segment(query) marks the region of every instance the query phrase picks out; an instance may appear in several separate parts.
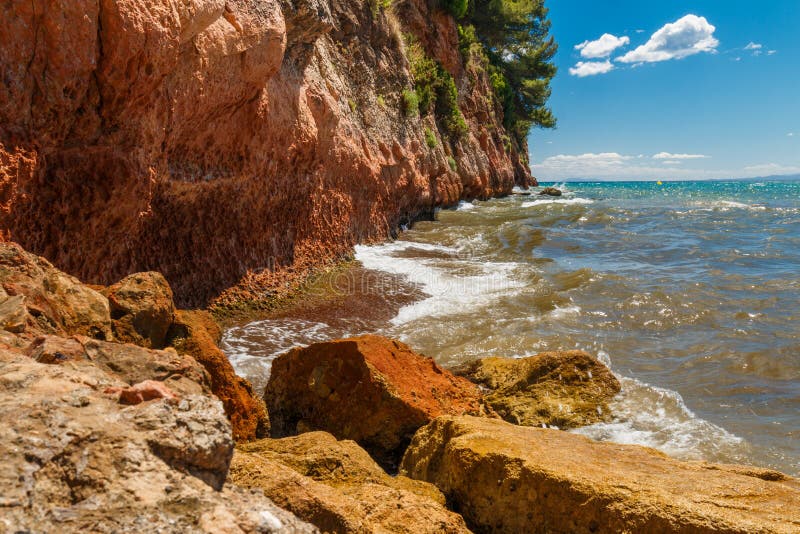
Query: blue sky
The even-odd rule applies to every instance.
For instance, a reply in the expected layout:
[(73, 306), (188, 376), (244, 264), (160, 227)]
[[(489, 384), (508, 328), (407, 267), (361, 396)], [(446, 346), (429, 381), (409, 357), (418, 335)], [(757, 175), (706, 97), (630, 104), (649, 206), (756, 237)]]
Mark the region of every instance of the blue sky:
[(560, 47), (555, 61), (560, 70), (553, 82), (550, 104), (559, 121), (556, 130), (534, 130), (529, 137), (533, 172), (541, 181), (583, 177), (606, 179), (690, 179), (743, 177), (800, 173), (800, 0), (646, 1), (548, 0), (552, 31)]

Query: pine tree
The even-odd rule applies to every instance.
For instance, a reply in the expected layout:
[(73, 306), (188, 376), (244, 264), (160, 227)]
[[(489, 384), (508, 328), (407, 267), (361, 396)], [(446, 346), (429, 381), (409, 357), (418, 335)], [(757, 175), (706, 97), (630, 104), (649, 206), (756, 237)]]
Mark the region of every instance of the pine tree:
[(478, 41), (482, 44), (492, 66), (490, 74), (497, 96), (504, 108), (506, 128), (523, 144), (531, 127), (553, 128), (556, 124), (556, 119), (546, 104), (551, 92), (550, 83), (556, 72), (556, 68), (551, 62), (558, 48), (554, 38), (549, 35), (551, 24), (547, 17), (548, 11), (543, 0), (471, 0), (463, 18), (465, 23), (473, 24)]

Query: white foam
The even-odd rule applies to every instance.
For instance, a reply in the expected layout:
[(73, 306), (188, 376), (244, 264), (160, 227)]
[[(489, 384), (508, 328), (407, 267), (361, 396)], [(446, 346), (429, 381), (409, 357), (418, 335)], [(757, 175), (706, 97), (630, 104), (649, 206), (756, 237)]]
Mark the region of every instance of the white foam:
[[(409, 258), (399, 257), (394, 253), (414, 247), (420, 244), (400, 241), (374, 246), (357, 246), (355, 256), (366, 268), (404, 276), (411, 282), (419, 285), (429, 297), (403, 307), (392, 321), (394, 325), (403, 324), (422, 317), (438, 317), (454, 314), (474, 311), (485, 306), (501, 296), (505, 296), (524, 288), (524, 283), (513, 276), (515, 270), (520, 267), (517, 263), (488, 262), (469, 260), (460, 260), (472, 272), (479, 271), (474, 275), (459, 275), (456, 271), (435, 266), (435, 261), (419, 258)], [(444, 247), (448, 252), (457, 253), (456, 249)]]
[(259, 320), (242, 326), (237, 326), (226, 330), (219, 346), (227, 356), (237, 373), (241, 375), (247, 375), (246, 366), (258, 364), (268, 370), (271, 366), (272, 360), (279, 355), (293, 348), (327, 340), (338, 336), (327, 323), (309, 321), (300, 319)]
[(693, 205), (697, 207), (700, 211), (728, 211), (732, 209), (745, 209), (753, 211), (763, 211), (767, 209), (766, 206), (760, 205), (752, 205), (740, 202), (727, 200), (717, 200), (715, 201), (702, 201), (694, 202)]
[(460, 201), (456, 209), (456, 211), (469, 211), (475, 209), (477, 206), (471, 202), (464, 201)]
[(572, 431), (597, 440), (652, 447), (672, 456), (690, 460), (712, 459), (716, 457), (736, 457), (744, 441), (722, 428), (695, 415), (685, 404), (681, 396), (677, 392), (653, 386), (632, 378), (619, 377), (623, 389), (610, 406), (615, 420), (577, 429)]
[(561, 319), (570, 316), (575, 315), (579, 315), (581, 311), (581, 307), (574, 305), (562, 307), (557, 307), (549, 313), (549, 316), (554, 319)]
[(533, 201), (522, 202), (521, 208), (527, 208), (550, 204), (577, 205), (582, 205), (595, 203), (593, 200), (577, 197), (573, 198), (543, 198)]

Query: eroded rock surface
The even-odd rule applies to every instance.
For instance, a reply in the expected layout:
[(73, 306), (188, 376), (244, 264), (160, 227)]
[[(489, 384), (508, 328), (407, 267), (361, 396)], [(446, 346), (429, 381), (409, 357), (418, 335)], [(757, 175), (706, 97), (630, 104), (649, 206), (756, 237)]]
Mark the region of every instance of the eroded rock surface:
[(56, 524), (60, 532), (311, 532), (316, 530), (276, 506), (262, 494), (236, 488), (222, 488), (233, 451), (233, 439), (220, 402), (206, 395), (185, 395), (178, 398), (163, 398), (128, 406), (121, 404), (115, 391), (126, 388), (127, 383), (88, 361), (71, 361), (56, 365), (41, 364), (22, 354), (0, 349), (0, 487), (0, 531), (50, 532)]
[(57, 269), (45, 259), (28, 252), (15, 243), (0, 243), (0, 282), (2, 286), (0, 293), (0, 326), (8, 332), (20, 335), (28, 339), (40, 334), (77, 334), (104, 340), (113, 338), (108, 300), (101, 294)]
[(484, 532), (577, 533), (607, 532), (648, 533), (792, 533), (800, 530), (800, 483), (780, 473), (754, 468), (673, 460), (654, 450), (637, 446), (594, 442), (582, 436), (556, 430), (516, 426), (502, 421), (464, 416), (440, 418), (419, 430), (404, 457), (401, 474), (434, 483), (475, 530)]
[(378, 336), (368, 335), (294, 349), (275, 359), (265, 394), (274, 437), (282, 437), (310, 430), (326, 430), (341, 439), (351, 439), (357, 442), (385, 466), (390, 466), (397, 461), (416, 430), (440, 415), (481, 414), (484, 410), (477, 386), (439, 367), (432, 359), (419, 355), (402, 343)]
[(241, 445), (237, 448), (231, 465), (230, 480), (244, 487), (262, 488), (267, 496), (299, 517), (314, 524), (324, 532), (371, 533), (375, 532), (414, 533), (469, 533), (462, 518), (446, 509), (443, 496), (433, 485), (399, 476), (393, 477), (386, 474), (365, 451), (352, 441), (338, 441), (330, 434), (323, 432), (310, 432), (298, 436), (280, 439), (267, 439)]
[[(0, 4), (0, 67), (5, 81), (0, 86), (0, 238), (18, 242), (87, 282), (108, 285), (136, 271), (160, 271), (171, 284), (179, 306), (204, 305), (226, 288), (238, 285), (217, 302), (228, 304), (265, 298), (284, 286), (289, 273), (301, 273), (349, 253), (354, 243), (385, 239), (402, 224), (431, 214), (436, 206), (456, 203), (460, 199), (509, 193), (515, 184), (532, 183), (523, 148), (509, 146), (499, 105), (493, 100), (487, 73), (470, 67), (460, 55), (455, 22), (442, 12), (429, 10), (427, 0), (400, 0), (387, 12), (383, 2), (356, 0), (149, 0), (78, 0), (56, 3), (46, 0), (9, 0)], [(455, 76), (469, 133), (464, 139), (448, 140), (432, 117), (406, 116), (401, 109), (402, 91), (413, 87), (403, 50), (401, 32), (411, 33)], [(432, 148), (425, 142), (426, 128), (438, 139)], [(453, 171), (447, 157), (457, 162)]]
[[(181, 394), (213, 394), (220, 398), (233, 425), (236, 440), (256, 439), (268, 435), (269, 424), (263, 401), (254, 395), (248, 381), (236, 375), (229, 361), (216, 345), (221, 334), (209, 313), (175, 310), (170, 287), (159, 273), (137, 273), (99, 292), (64, 274), (42, 258), (29, 253), (15, 243), (0, 243), (0, 345), (19, 350), (41, 363), (57, 364), (69, 361), (88, 361), (120, 378), (130, 387), (148, 380), (163, 381), (169, 389)], [(148, 349), (161, 346), (163, 350)]]
[(165, 347), (167, 333), (174, 319), (175, 309), (172, 290), (162, 275), (156, 272), (133, 273), (103, 291), (109, 300), (110, 310), (115, 338), (119, 341), (155, 348)]
[(499, 415), (508, 422), (526, 426), (554, 426), (558, 428), (573, 428), (607, 420), (611, 415), (608, 404), (620, 390), (620, 383), (607, 367), (584, 351), (547, 352), (521, 359), (499, 358), (485, 358), (468, 363), (453, 371), (459, 375), (464, 376), (486, 388), (484, 396), (485, 402)]
[(209, 374), (212, 392), (222, 401), (233, 427), (234, 436), (237, 441), (246, 441), (268, 436), (270, 425), (269, 420), (263, 400), (254, 394), (249, 382), (236, 374), (230, 362), (225, 355), (217, 346), (221, 333), (213, 318), (207, 312), (178, 310), (175, 316), (175, 320), (170, 330), (170, 343), (179, 352), (190, 356), (202, 365)]

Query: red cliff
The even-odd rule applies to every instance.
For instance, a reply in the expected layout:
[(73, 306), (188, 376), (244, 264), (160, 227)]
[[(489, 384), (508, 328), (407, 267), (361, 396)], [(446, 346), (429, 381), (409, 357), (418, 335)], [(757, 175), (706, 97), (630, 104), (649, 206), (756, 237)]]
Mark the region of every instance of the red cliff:
[[(436, 206), (451, 205), (463, 198), (498, 196), (533, 180), (521, 157), (504, 134), (501, 109), (495, 104), (486, 75), (460, 57), (455, 22), (447, 15), (429, 12), (425, 0), (403, 0), (384, 10), (380, 1), (340, 0), (72, 0), (10, 0), (0, 5), (0, 68), (0, 235), (44, 256), (68, 272), (92, 283), (107, 284), (133, 272), (155, 270), (165, 274), (180, 305), (204, 305), (236, 284), (266, 289), (287, 270), (298, 274), (348, 253), (355, 243), (386, 239), (401, 225), (431, 214)], [(413, 87), (402, 34), (411, 34), (454, 76), (469, 132), (462, 140), (447, 139), (432, 118), (402, 112), (402, 91)], [(234, 291), (227, 302), (243, 295)]]

